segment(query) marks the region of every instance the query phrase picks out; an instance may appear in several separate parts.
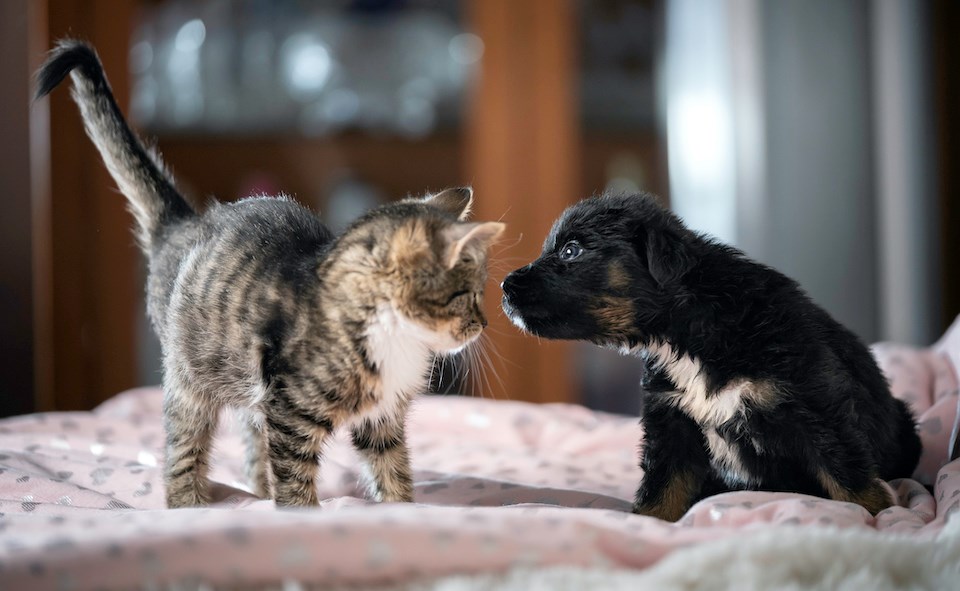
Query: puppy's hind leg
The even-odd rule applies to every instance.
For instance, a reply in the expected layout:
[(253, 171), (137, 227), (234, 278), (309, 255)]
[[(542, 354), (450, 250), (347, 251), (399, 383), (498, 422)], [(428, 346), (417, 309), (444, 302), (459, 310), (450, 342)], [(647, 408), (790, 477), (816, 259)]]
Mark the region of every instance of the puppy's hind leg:
[(830, 498), (835, 500), (854, 503), (862, 506), (874, 515), (896, 503), (881, 479), (875, 477), (869, 479), (863, 484), (854, 489), (847, 488), (825, 471), (820, 473), (820, 481), (828, 492)]
[(877, 470), (863, 438), (842, 430), (830, 432), (821, 432), (813, 439), (818, 444), (809, 450), (810, 456), (816, 458), (818, 465), (813, 466), (813, 474), (831, 499), (859, 504), (874, 515), (895, 504), (895, 500), (878, 476)]
[(701, 491), (712, 470), (704, 436), (696, 422), (654, 394), (649, 397), (645, 405), (642, 421), (644, 428), (641, 463), (644, 475), (636, 496), (633, 512), (674, 522), (682, 517), (694, 502), (701, 497)]

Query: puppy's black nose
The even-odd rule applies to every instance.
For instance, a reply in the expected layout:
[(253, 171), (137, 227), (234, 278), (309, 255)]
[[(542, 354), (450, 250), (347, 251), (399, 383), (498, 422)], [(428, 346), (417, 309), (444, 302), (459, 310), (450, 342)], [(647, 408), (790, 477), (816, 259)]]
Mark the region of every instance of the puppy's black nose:
[(516, 270), (507, 275), (501, 284), (502, 291), (508, 296), (514, 295), (516, 293), (518, 281), (529, 271), (530, 265)]
[(501, 288), (505, 293), (510, 290), (516, 287), (516, 282), (529, 272), (532, 267), (532, 263), (515, 270), (507, 275), (501, 284)]

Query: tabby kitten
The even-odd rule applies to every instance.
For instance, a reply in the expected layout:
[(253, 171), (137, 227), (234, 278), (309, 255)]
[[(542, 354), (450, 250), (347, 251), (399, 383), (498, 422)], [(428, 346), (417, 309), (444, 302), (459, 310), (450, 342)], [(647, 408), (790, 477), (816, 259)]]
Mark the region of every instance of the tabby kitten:
[(150, 265), (147, 286), (148, 312), (163, 347), (164, 416), (166, 432), (165, 496), (170, 507), (204, 506), (210, 499), (207, 477), (212, 436), (220, 410), (228, 405), (243, 410), (248, 451), (247, 471), (256, 494), (284, 506), (317, 505), (316, 482), (323, 445), (338, 426), (349, 426), (353, 442), (369, 468), (371, 496), (382, 501), (412, 501), (413, 495), (411, 468), (405, 436), (405, 416), (412, 397), (424, 389), (433, 356), (455, 353), (473, 341), (487, 324), (481, 309), (488, 247), (505, 229), (501, 222), (465, 223), (472, 199), (471, 189), (452, 189), (421, 199), (409, 199), (371, 211), (336, 238), (311, 212), (287, 198), (252, 197), (232, 204), (215, 203), (201, 214), (184, 199), (154, 152), (144, 147), (122, 117), (94, 50), (78, 41), (62, 41), (39, 72), (38, 98), (50, 92), (69, 72), (87, 132), (125, 196), (136, 219), (138, 239)]

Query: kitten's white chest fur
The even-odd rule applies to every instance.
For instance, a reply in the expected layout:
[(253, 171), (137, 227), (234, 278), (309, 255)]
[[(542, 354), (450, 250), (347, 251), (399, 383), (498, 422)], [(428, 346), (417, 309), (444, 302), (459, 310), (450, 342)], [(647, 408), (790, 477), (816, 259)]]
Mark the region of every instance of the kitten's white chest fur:
[(423, 391), (426, 386), (427, 374), (432, 358), (430, 344), (431, 332), (405, 318), (391, 307), (384, 305), (379, 307), (373, 320), (368, 326), (366, 334), (367, 349), (371, 360), (379, 370), (380, 380), (377, 405), (365, 418), (372, 416), (388, 416), (395, 415), (398, 407)]

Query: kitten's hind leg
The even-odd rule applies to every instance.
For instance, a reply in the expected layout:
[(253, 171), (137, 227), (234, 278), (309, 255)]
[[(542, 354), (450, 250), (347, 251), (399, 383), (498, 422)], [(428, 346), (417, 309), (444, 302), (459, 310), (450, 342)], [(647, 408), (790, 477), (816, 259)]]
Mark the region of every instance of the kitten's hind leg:
[(668, 521), (677, 521), (698, 500), (712, 470), (704, 436), (697, 423), (653, 393), (646, 399), (642, 420), (644, 435), (641, 463), (644, 475), (636, 496), (633, 512), (658, 518)]
[(267, 444), (267, 438), (262, 425), (263, 419), (252, 411), (242, 413), (242, 425), (246, 448), (245, 474), (248, 483), (252, 488), (254, 494), (263, 499), (272, 499), (269, 476), (270, 468)]
[(166, 486), (166, 500), (169, 508), (192, 507), (209, 504), (209, 488), (207, 479), (211, 444), (218, 417), (218, 410), (208, 401), (202, 399), (200, 394), (182, 383), (165, 379), (165, 392), (163, 408), (166, 437), (166, 451), (164, 477)]
[(413, 502), (413, 480), (408, 449), (406, 442), (404, 423), (406, 419), (404, 412), (398, 412), (396, 416), (383, 416), (376, 420), (364, 419), (352, 429), (352, 438), (354, 445), (365, 460), (370, 472), (371, 481), (369, 485), (371, 496), (378, 501), (387, 502)]
[(275, 392), (265, 411), (265, 429), (269, 463), (273, 476), (273, 490), (276, 506), (318, 506), (316, 483), (319, 472), (320, 455), (325, 441), (333, 431), (334, 425), (330, 420), (302, 408), (290, 398), (287, 392), (281, 389)]

